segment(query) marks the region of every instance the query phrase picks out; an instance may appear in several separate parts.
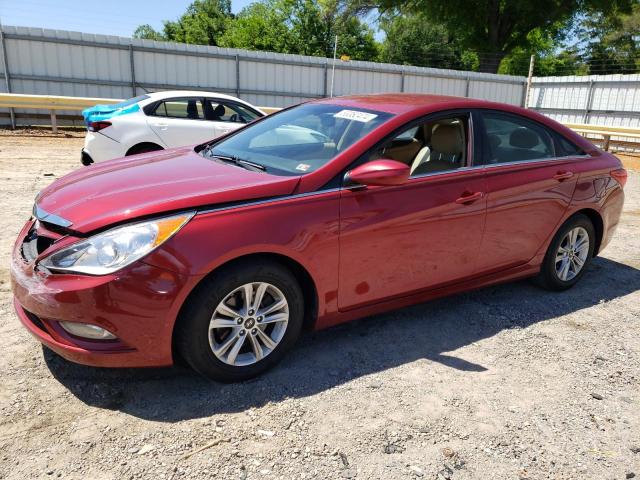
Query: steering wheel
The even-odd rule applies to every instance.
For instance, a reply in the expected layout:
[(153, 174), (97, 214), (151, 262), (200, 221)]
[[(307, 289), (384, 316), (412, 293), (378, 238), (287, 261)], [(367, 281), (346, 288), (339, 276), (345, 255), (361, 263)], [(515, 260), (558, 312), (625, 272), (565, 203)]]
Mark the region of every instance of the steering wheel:
[(232, 122), (237, 122), (239, 121), (239, 117), (237, 113), (233, 113), (229, 118), (229, 121)]

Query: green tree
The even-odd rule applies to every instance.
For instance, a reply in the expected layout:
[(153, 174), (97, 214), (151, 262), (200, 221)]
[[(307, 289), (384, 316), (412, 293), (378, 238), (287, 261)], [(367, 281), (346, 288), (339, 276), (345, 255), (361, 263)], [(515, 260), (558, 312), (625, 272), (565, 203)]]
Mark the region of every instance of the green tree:
[(299, 53), (309, 55), (332, 57), (333, 53), (336, 34), (338, 38), (338, 56), (346, 55), (356, 60), (376, 61), (378, 57), (378, 48), (372, 29), (361, 21), (357, 16), (348, 14), (345, 3), (335, 0), (316, 1), (312, 0), (297, 0), (291, 2), (292, 8), (292, 14), (290, 18), (292, 29), (298, 43)]
[(501, 62), (498, 73), (527, 76), (529, 71), (531, 55), (535, 55), (534, 70), (534, 75), (540, 76), (561, 75), (576, 75), (583, 74), (588, 70), (577, 49), (558, 47), (566, 41), (567, 37), (572, 30), (572, 22), (561, 25), (557, 25), (552, 29), (553, 33), (539, 29), (532, 30), (527, 36), (526, 44), (513, 49)]
[(637, 0), (412, 0), (408, 2), (400, 0), (351, 0), (356, 10), (365, 11), (376, 8), (386, 11), (400, 8), (404, 12), (422, 13), (435, 22), (442, 23), (463, 47), (478, 52), (481, 71), (496, 73), (503, 58), (517, 48), (527, 46), (529, 33), (537, 29), (553, 34), (580, 11), (589, 14), (596, 12), (608, 13), (614, 11), (627, 12)]
[(601, 13), (588, 17), (583, 20), (580, 32), (584, 37), (590, 39), (587, 43), (583, 54), (589, 67), (590, 74), (614, 74), (619, 73), (626, 74), (640, 72), (640, 4), (635, 3), (628, 14), (616, 12), (608, 15)]
[(267, 2), (258, 2), (251, 4), (240, 12), (234, 21), (230, 22), (225, 33), (220, 39), (220, 46), (234, 48), (241, 48), (253, 50), (278, 52), (283, 53), (296, 53), (295, 38), (288, 24), (289, 14), (283, 1), (269, 1)]
[(338, 35), (338, 55), (347, 55), (354, 59), (375, 61), (378, 57), (378, 46), (375, 40), (373, 31), (356, 16), (346, 15), (344, 4), (331, 0), (319, 2), (308, 0), (264, 0), (252, 4), (242, 10), (236, 19), (228, 24), (227, 32), (219, 39), (221, 46), (317, 56), (332, 57), (336, 35)]
[(151, 26), (147, 24), (144, 24), (137, 27), (133, 34), (133, 38), (148, 39), (158, 41), (162, 41), (167, 40), (162, 33), (157, 31)]
[(148, 25), (141, 25), (134, 31), (134, 38), (149, 38), (155, 40), (162, 39), (176, 42), (207, 45), (216, 45), (225, 32), (228, 24), (233, 19), (230, 0), (195, 0), (183, 15), (175, 21), (164, 21), (163, 33), (161, 34)]
[(412, 14), (402, 15), (397, 13), (383, 16), (380, 22), (380, 27), (385, 33), (385, 38), (381, 50), (381, 60), (388, 63), (440, 68), (465, 69), (473, 69), (476, 59), (474, 55), (463, 51), (455, 40), (443, 25), (432, 22), (422, 14)]

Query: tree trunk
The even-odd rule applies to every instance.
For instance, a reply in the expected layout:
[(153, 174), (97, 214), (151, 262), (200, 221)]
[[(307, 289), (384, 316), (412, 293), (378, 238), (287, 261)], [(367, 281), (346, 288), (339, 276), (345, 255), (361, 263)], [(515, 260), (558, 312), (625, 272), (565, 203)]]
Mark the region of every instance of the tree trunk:
[(492, 73), (494, 74), (498, 72), (498, 69), (502, 60), (506, 54), (501, 52), (502, 53), (492, 54), (485, 56), (481, 53), (479, 53), (479, 71), (485, 73)]

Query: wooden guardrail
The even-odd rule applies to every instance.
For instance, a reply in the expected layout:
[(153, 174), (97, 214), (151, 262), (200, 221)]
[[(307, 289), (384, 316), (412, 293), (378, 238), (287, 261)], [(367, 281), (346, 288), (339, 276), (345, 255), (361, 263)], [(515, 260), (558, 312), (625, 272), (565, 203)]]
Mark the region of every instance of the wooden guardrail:
[(608, 126), (585, 124), (581, 124), (565, 123), (566, 126), (580, 134), (587, 135), (594, 135), (601, 136), (603, 140), (603, 150), (608, 151), (610, 147), (612, 137), (616, 137), (632, 139), (634, 144), (640, 144), (640, 128), (616, 126)]
[[(98, 104), (109, 104), (122, 102), (123, 99), (79, 97), (40, 95), (14, 94), (0, 93), (0, 108), (35, 109), (43, 109), (50, 110), (52, 131), (57, 134), (57, 125), (56, 110), (76, 110), (80, 111)], [(267, 114), (280, 110), (279, 108), (267, 107), (258, 107)]]
[(50, 110), (52, 131), (57, 134), (57, 125), (56, 110), (81, 110), (99, 104), (119, 103), (123, 99), (60, 96), (16, 94), (8, 93), (0, 93), (0, 108), (39, 109), (43, 109)]

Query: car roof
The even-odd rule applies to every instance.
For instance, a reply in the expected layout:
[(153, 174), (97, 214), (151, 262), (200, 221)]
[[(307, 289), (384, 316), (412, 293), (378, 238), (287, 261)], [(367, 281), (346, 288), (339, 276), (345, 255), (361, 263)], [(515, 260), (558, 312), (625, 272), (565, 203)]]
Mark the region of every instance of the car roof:
[(395, 114), (423, 111), (430, 108), (434, 110), (457, 108), (493, 108), (502, 110), (509, 109), (505, 104), (463, 97), (441, 95), (410, 93), (385, 93), (381, 94), (356, 95), (328, 98), (315, 101), (319, 103), (327, 103), (361, 108), (380, 111)]
[(169, 90), (171, 91), (151, 92), (146, 94), (150, 99), (155, 101), (169, 98), (180, 97), (189, 97), (193, 96), (198, 97), (212, 97), (239, 102), (256, 108), (250, 103), (233, 96), (216, 92), (192, 90)]

